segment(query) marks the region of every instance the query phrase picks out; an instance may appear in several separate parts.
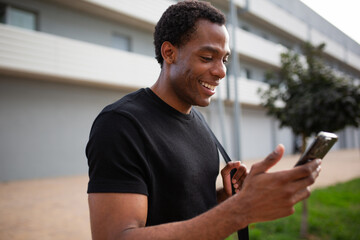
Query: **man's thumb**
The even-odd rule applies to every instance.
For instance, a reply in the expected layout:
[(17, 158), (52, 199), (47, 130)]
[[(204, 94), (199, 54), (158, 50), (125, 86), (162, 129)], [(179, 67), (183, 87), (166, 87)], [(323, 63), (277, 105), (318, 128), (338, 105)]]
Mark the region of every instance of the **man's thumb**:
[(279, 144), (272, 153), (269, 154), (264, 160), (253, 165), (251, 170), (250, 173), (251, 174), (256, 174), (260, 173), (265, 172), (272, 167), (280, 160), (283, 155), (285, 149), (283, 145), (281, 144)]

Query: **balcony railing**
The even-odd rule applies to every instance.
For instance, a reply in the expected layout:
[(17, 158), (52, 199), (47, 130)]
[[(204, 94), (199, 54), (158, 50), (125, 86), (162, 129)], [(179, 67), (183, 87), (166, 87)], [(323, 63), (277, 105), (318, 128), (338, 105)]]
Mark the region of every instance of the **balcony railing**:
[[(160, 72), (160, 68), (155, 59), (150, 57), (133, 53), (118, 50), (89, 43), (56, 36), (44, 33), (36, 32), (0, 24), (0, 73), (15, 74), (16, 76), (31, 77), (52, 80), (59, 80), (72, 81), (77, 83), (105, 85), (114, 87), (134, 89), (142, 87), (151, 86), (156, 80)], [(272, 43), (266, 40), (238, 29), (239, 51), (240, 53), (251, 57), (261, 59), (269, 64), (278, 65), (280, 60), (279, 53), (284, 50), (281, 46)], [(261, 82), (243, 79), (240, 79), (238, 92), (242, 103), (253, 105), (257, 105), (261, 102), (256, 90), (265, 84)], [(234, 93), (232, 92), (227, 96), (226, 80), (221, 82), (221, 99), (229, 98), (234, 101)], [(349, 61), (358, 58), (356, 55), (348, 53), (347, 57)], [(233, 89), (232, 84), (230, 80), (230, 85), (228, 89)], [(353, 64), (358, 64), (359, 61)]]
[(63, 79), (69, 81), (92, 83), (122, 87), (138, 88), (151, 85), (157, 78), (161, 68), (153, 58), (128, 52), (113, 49), (93, 44), (37, 32), (25, 30), (0, 24), (0, 71), (26, 76), (32, 76), (50, 79)]
[(277, 44), (268, 40), (262, 38), (258, 36), (238, 28), (237, 31), (237, 51), (242, 55), (252, 59), (256, 61), (261, 62), (267, 65), (275, 66), (276, 67), (280, 67), (280, 54), (286, 50), (286, 48), (280, 44)]
[[(248, 10), (258, 18), (295, 37), (305, 42), (310, 41), (314, 44), (319, 44), (325, 42), (326, 44), (325, 52), (336, 59), (344, 62), (350, 66), (360, 71), (360, 56), (355, 54), (345, 46), (342, 45), (316, 30), (317, 29), (312, 28), (302, 21), (294, 17), (290, 14), (279, 7), (265, 0), (252, 0), (247, 2), (249, 3)], [(244, 9), (246, 1), (244, 0), (237, 0), (236, 4)], [(254, 42), (251, 47), (251, 51), (255, 48), (257, 48), (257, 42)], [(262, 58), (266, 57), (271, 55), (263, 54)], [(271, 58), (270, 61), (274, 59), (275, 58)]]

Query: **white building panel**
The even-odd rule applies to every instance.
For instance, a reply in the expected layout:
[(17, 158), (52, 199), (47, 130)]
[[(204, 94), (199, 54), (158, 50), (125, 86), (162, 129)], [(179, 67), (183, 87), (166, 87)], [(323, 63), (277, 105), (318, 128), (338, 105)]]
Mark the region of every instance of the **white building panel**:
[(165, 0), (147, 1), (149, 0), (130, 0), (132, 1), (126, 0), (79, 0), (82, 1), (87, 2), (98, 5), (129, 16), (137, 18), (144, 21), (149, 22), (155, 25), (160, 18), (163, 12), (172, 4), (176, 3), (175, 1)]
[[(258, 106), (261, 102), (261, 100), (258, 93), (258, 89), (261, 88), (266, 88), (267, 84), (263, 82), (250, 80), (243, 78), (238, 78), (238, 88), (237, 92), (241, 103), (249, 105)], [(230, 100), (233, 101), (235, 100), (235, 84), (232, 76), (229, 76), (229, 82)]]
[(258, 89), (261, 88), (265, 88), (267, 85), (265, 83), (257, 81), (253, 81), (242, 78), (239, 82), (238, 87), (238, 92), (240, 96), (240, 102), (252, 105), (257, 106), (261, 104), (261, 100), (258, 93)]
[(23, 73), (72, 80), (80, 82), (86, 82), (123, 87), (134, 88), (149, 86), (156, 80), (160, 71), (160, 67), (154, 59), (150, 57), (113, 49), (75, 40), (55, 36), (37, 32), (28, 31), (11, 27), (0, 25), (0, 68), (13, 72)]
[(360, 69), (360, 56), (353, 53), (349, 50), (347, 52), (347, 57), (346, 62), (350, 65), (354, 66), (355, 68)]
[(278, 67), (280, 66), (280, 54), (286, 51), (286, 48), (283, 46), (267, 40), (255, 35), (241, 29), (237, 29), (237, 35), (236, 39), (237, 49), (240, 54), (244, 55), (265, 63)]
[(314, 45), (318, 45), (322, 43), (326, 43), (325, 52), (342, 61), (346, 60), (345, 59), (345, 48), (339, 44), (337, 42), (333, 41), (323, 34), (318, 31), (314, 29), (312, 29), (311, 32), (311, 41)]
[(258, 16), (268, 22), (300, 39), (305, 40), (307, 39), (307, 25), (290, 14), (273, 4), (265, 0), (249, 0), (249, 10), (254, 14)]
[(360, 57), (357, 55), (353, 53), (345, 46), (343, 46), (329, 38), (325, 35), (316, 30), (312, 29), (311, 34), (311, 39), (313, 44), (317, 45), (321, 43), (326, 43), (325, 52), (337, 59), (346, 63), (351, 66), (355, 68), (360, 69)]

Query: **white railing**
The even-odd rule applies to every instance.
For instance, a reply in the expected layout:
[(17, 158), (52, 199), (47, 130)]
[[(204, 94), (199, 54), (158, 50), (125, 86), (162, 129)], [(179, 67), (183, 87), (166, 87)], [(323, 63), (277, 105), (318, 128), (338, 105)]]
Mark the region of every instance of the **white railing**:
[(141, 20), (148, 22), (155, 25), (160, 18), (162, 14), (166, 9), (169, 5), (176, 3), (176, 1), (168, 0), (158, 0), (154, 1), (142, 0), (130, 0), (132, 1), (126, 0), (76, 0), (86, 2), (100, 6), (104, 8), (110, 9), (110, 10), (119, 12), (119, 13), (134, 17)]
[[(26, 77), (30, 76), (50, 80), (64, 80), (87, 84), (92, 83), (117, 87), (132, 88), (136, 88), (150, 86), (155, 82), (160, 72), (160, 67), (154, 58), (118, 50), (89, 43), (65, 38), (43, 33), (31, 31), (0, 24), (0, 71), (14, 74)], [(258, 86), (263, 85), (261, 82), (249, 80), (241, 80), (239, 90), (240, 97), (241, 102), (249, 104), (259, 104), (259, 99), (256, 93)], [(226, 80), (221, 80), (221, 99), (227, 98), (226, 91)], [(230, 100), (234, 100), (234, 95), (230, 92)]]
[(271, 65), (276, 67), (280, 67), (280, 54), (286, 51), (286, 48), (280, 44), (277, 44), (262, 38), (258, 36), (248, 32), (241, 29), (237, 29), (237, 51), (241, 54), (266, 64)]
[[(90, 83), (127, 88), (136, 88), (150, 86), (155, 82), (160, 72), (160, 68), (155, 59), (147, 56), (131, 53), (80, 41), (69, 39), (48, 34), (31, 31), (0, 24), (0, 72), (12, 73), (26, 77), (38, 77), (42, 79), (55, 80), (63, 79), (63, 80), (89, 84)], [(274, 43), (272, 47), (270, 42), (260, 38), (239, 30), (239, 49), (240, 53), (255, 57), (262, 53), (262, 60), (266, 56), (266, 61), (275, 65), (279, 63), (279, 55), (282, 50)], [(244, 79), (240, 79), (238, 92), (242, 103), (253, 105), (259, 105), (260, 99), (257, 93), (258, 88), (266, 85), (262, 82)], [(227, 98), (226, 89), (226, 81), (222, 79), (221, 98), (223, 99)], [(253, 47), (253, 51), (247, 52), (247, 45), (256, 43), (257, 48)], [(357, 55), (347, 55), (348, 60), (356, 59)], [(230, 91), (230, 100), (234, 100), (234, 94)], [(229, 89), (233, 89), (231, 80)]]
[[(291, 35), (303, 41), (310, 41), (314, 44), (319, 44), (325, 41), (326, 45), (325, 52), (333, 57), (342, 61), (360, 71), (360, 56), (353, 53), (343, 45), (335, 41), (323, 34), (307, 25), (306, 23), (294, 17), (289, 13), (277, 6), (265, 0), (249, 0), (248, 10), (253, 14), (265, 21)], [(261, 58), (272, 63), (275, 57), (266, 58), (272, 54), (262, 54)], [(257, 46), (258, 42), (254, 40), (248, 53), (251, 54), (254, 48), (261, 48)], [(236, 2), (238, 6), (243, 7), (245, 6), (245, 0), (237, 0)], [(267, 48), (263, 48), (268, 52)]]
[(23, 74), (25, 76), (29, 75), (49, 79), (63, 79), (73, 81), (88, 83), (92, 83), (115, 86), (137, 88), (151, 85), (157, 78), (160, 71), (160, 68), (155, 59), (145, 56), (118, 50), (93, 44), (37, 32), (25, 30), (0, 24), (0, 71), (5, 71), (9, 73)]
[[(240, 77), (237, 79), (238, 83), (238, 90), (237, 88), (238, 97), (239, 101), (244, 104), (256, 106), (260, 105), (261, 101), (258, 91), (259, 88), (266, 89), (268, 85), (266, 83), (249, 79), (241, 78)], [(232, 76), (230, 76), (229, 79), (229, 95), (230, 95), (228, 100), (233, 101), (235, 100), (235, 87), (234, 89), (235, 84)], [(222, 87), (222, 93), (221, 97), (226, 96), (224, 90), (225, 87)]]
[(290, 34), (296, 37), (296, 38), (303, 39), (307, 37), (307, 25), (300, 20), (294, 17), (287, 12), (270, 2), (266, 0), (249, 0), (249, 10), (251, 13), (256, 15), (280, 29), (281, 29)]
[[(335, 58), (340, 60), (353, 67), (360, 69), (360, 56), (353, 53), (344, 46), (334, 41), (318, 31), (309, 27), (306, 23), (295, 17), (281, 8), (266, 0), (235, 0), (235, 5), (244, 8), (248, 2), (248, 8), (249, 12), (266, 22), (303, 41), (310, 41), (316, 44), (324, 41), (327, 45), (325, 52)], [(125, 16), (137, 20), (139, 25), (141, 25), (140, 21), (148, 23), (149, 26), (154, 26), (165, 9), (177, 1), (171, 0), (158, 0), (154, 1), (142, 0), (74, 0), (52, 0), (61, 2), (62, 4), (75, 5), (81, 3), (81, 8), (85, 11), (92, 7), (95, 12), (97, 7), (114, 14)], [(238, 29), (238, 48), (240, 53), (265, 63), (276, 66), (279, 62), (278, 53), (282, 51), (283, 47), (249, 33), (245, 33), (240, 29)], [(98, 15), (102, 11), (98, 11)]]

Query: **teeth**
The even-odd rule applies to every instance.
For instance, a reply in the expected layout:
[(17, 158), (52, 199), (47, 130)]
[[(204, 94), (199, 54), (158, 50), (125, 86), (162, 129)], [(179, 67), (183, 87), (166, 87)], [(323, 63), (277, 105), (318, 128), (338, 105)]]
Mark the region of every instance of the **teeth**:
[(207, 83), (200, 81), (201, 85), (209, 89), (214, 90), (216, 86), (211, 85)]

